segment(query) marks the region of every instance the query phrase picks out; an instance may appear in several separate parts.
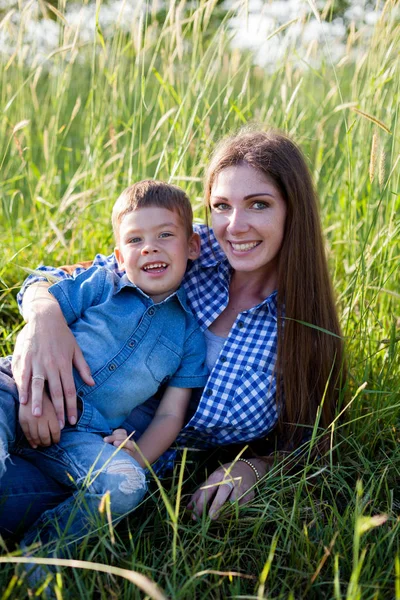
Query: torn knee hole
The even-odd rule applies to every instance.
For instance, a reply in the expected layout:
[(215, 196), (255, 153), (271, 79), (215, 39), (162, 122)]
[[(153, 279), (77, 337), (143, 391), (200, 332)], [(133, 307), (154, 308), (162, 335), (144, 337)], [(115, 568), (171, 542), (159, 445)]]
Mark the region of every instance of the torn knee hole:
[(146, 478), (144, 472), (140, 467), (136, 467), (131, 461), (120, 459), (122, 460), (114, 461), (105, 467), (104, 472), (108, 475), (114, 475), (123, 476), (118, 486), (120, 491), (125, 494), (130, 494), (146, 488)]

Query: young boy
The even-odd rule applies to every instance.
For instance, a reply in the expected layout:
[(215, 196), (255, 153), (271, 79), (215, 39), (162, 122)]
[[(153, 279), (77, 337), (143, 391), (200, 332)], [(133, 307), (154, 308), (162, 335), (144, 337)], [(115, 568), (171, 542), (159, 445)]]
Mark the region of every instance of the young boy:
[[(66, 425), (58, 443), (46, 448), (31, 449), (17, 428), (18, 393), (11, 374), (11, 363), (9, 359), (0, 360), (0, 477), (4, 473), (7, 451), (23, 455), (64, 485), (76, 490), (74, 495), (41, 517), (39, 525), (43, 541), (43, 523), (47, 523), (46, 540), (54, 536), (55, 522), (62, 533), (68, 523), (68, 532), (76, 536), (87, 530), (96, 515), (104, 495), (109, 492), (112, 518), (116, 519), (134, 509), (146, 493), (145, 466), (155, 461), (174, 441), (183, 425), (191, 389), (205, 386), (208, 374), (205, 365), (205, 342), (196, 322), (186, 305), (184, 291), (179, 287), (187, 266), (187, 260), (199, 257), (200, 237), (192, 231), (192, 209), (186, 194), (178, 188), (158, 181), (142, 181), (125, 190), (114, 205), (112, 219), (117, 246), (115, 250), (120, 269), (126, 271), (122, 278), (105, 269), (93, 267), (75, 278), (60, 281), (50, 287), (90, 367), (95, 384), (91, 386), (84, 383), (76, 371), (74, 375), (80, 411), (77, 425)], [(168, 384), (152, 420), (138, 442), (138, 449), (132, 456), (103, 441), (103, 437), (120, 427), (133, 408), (154, 395), (164, 384)], [(34, 531), (24, 542), (32, 541), (38, 529)]]

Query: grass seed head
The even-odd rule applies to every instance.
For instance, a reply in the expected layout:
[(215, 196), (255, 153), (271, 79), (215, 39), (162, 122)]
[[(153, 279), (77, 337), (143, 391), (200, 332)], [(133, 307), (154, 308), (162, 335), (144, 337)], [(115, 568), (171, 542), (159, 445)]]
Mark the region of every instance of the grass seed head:
[(375, 177), (376, 165), (378, 146), (378, 137), (376, 131), (373, 135), (372, 141), (370, 158), (369, 171), (369, 176), (371, 184), (373, 182)]

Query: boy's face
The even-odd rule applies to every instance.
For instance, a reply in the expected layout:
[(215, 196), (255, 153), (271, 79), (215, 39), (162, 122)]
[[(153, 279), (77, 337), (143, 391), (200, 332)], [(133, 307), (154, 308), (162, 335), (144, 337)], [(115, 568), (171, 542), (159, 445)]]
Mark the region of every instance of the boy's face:
[(176, 212), (161, 207), (147, 207), (138, 209), (124, 216), (119, 226), (119, 246), (115, 248), (115, 254), (120, 268), (124, 269), (130, 281), (136, 285), (156, 302), (160, 302), (177, 290), (185, 273), (188, 259), (196, 259), (200, 252), (200, 237), (196, 234), (192, 234), (189, 239), (179, 216)]

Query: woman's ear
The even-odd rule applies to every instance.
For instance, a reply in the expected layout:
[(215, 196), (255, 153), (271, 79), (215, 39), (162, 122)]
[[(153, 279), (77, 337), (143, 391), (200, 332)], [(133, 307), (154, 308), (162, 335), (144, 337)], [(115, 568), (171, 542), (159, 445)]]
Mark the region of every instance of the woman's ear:
[(116, 258), (118, 263), (119, 269), (124, 270), (124, 260), (123, 255), (119, 248), (120, 247), (115, 247), (114, 250), (114, 254)]
[(189, 254), (188, 258), (192, 260), (194, 260), (198, 258), (200, 254), (201, 242), (199, 234), (195, 233), (193, 233), (190, 238), (189, 241)]

